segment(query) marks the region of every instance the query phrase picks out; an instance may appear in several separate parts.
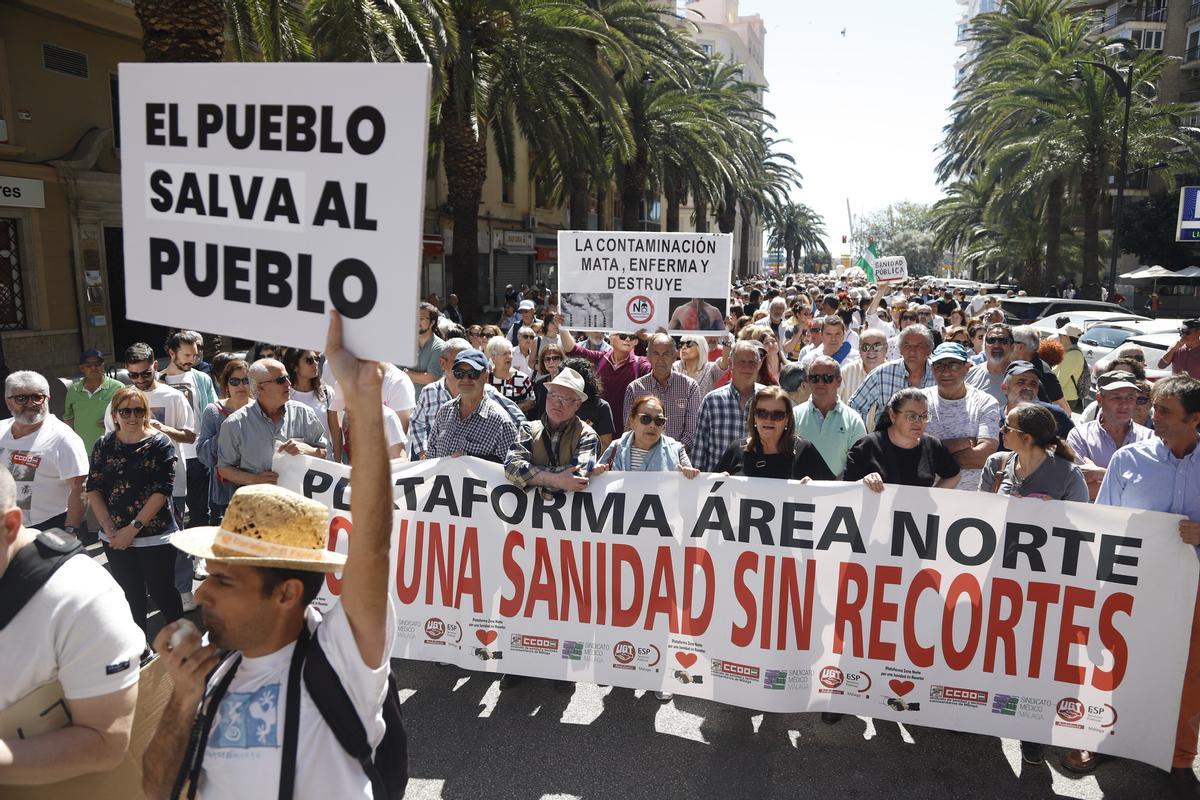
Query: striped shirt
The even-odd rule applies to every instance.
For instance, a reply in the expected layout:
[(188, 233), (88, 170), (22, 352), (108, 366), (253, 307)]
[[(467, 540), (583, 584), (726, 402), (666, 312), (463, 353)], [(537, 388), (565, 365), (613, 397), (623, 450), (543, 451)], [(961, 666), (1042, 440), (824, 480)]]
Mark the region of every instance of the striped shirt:
[(849, 400), (849, 405), (865, 420), (881, 413), (896, 392), (905, 388), (927, 388), (935, 385), (934, 378), (930, 362), (926, 362), (923, 379), (919, 385), (913, 386), (909, 381), (908, 371), (902, 359), (897, 359), (883, 364), (868, 374), (862, 384)]
[(701, 402), (693, 453), (693, 462), (696, 468), (708, 472), (713, 471), (730, 443), (747, 435), (746, 419), (750, 400), (754, 392), (765, 387), (757, 382), (749, 396), (744, 396), (730, 383), (708, 394)]
[(657, 397), (662, 404), (666, 418), (665, 434), (681, 443), (689, 450), (693, 445), (701, 399), (698, 385), (696, 381), (680, 373), (671, 372), (665, 386), (658, 381), (652, 373), (630, 383), (625, 392), (622, 417), (627, 419), (636, 399), (647, 394)]

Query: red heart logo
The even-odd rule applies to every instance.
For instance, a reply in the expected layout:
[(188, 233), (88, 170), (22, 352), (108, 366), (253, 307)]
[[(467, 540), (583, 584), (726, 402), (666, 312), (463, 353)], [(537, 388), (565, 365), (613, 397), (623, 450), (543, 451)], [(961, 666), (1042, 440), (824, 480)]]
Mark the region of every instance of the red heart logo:
[(493, 630), (477, 630), (476, 633), (477, 639), (486, 646), (490, 645), (498, 638), (498, 632)]
[(679, 664), (683, 666), (685, 669), (690, 668), (698, 661), (698, 655), (694, 653), (676, 652), (675, 657)]
[(893, 679), (889, 681), (889, 685), (892, 690), (898, 697), (902, 697), (911, 691), (916, 685), (911, 681)]

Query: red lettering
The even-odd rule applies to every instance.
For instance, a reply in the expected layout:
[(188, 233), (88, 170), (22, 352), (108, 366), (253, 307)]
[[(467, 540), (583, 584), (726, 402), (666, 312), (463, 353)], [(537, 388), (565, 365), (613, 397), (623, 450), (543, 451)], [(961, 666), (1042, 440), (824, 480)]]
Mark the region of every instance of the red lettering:
[(934, 569), (928, 568), (919, 571), (912, 580), (906, 597), (903, 630), (903, 635), (905, 650), (914, 665), (927, 668), (934, 664), (934, 648), (923, 646), (917, 640), (915, 623), (920, 593), (927, 590), (940, 591), (941, 573)]
[(1104, 670), (1097, 666), (1093, 673), (1092, 684), (1096, 689), (1103, 691), (1113, 691), (1121, 684), (1128, 664), (1128, 643), (1119, 630), (1113, 625), (1113, 617), (1118, 613), (1124, 613), (1127, 617), (1132, 614), (1133, 597), (1127, 593), (1119, 592), (1106, 598), (1101, 608), (1099, 622), (1099, 634), (1102, 645), (1113, 655), (1113, 665), (1111, 670)]
[[(687, 547), (684, 551), (684, 612), (680, 630), (683, 635), (700, 635), (706, 632), (711, 620), (714, 603), (713, 585), (715, 581), (715, 573), (711, 556), (706, 550), (696, 547)], [(695, 569), (698, 565), (704, 577), (704, 605), (698, 616), (693, 615), (694, 581)]]
[(760, 623), (760, 639), (759, 646), (763, 649), (769, 649), (770, 645), (774, 603), (775, 587), (774, 575), (775, 571), (775, 556), (765, 556), (765, 574), (763, 582), (763, 593)]
[(507, 579), (512, 583), (514, 590), (512, 597), (506, 597), (502, 595), (498, 609), (501, 616), (508, 617), (517, 616), (520, 612), (523, 604), (524, 586), (524, 572), (514, 558), (514, 552), (517, 548), (524, 550), (524, 538), (518, 530), (513, 530), (506, 537), (502, 554), (502, 568)]
[[(835, 615), (833, 652), (840, 655), (843, 651), (845, 625), (850, 625), (853, 637), (852, 656), (863, 657), (863, 626), (861, 616), (863, 608), (868, 598), (868, 574), (861, 564), (850, 562), (842, 562), (839, 568), (839, 581)], [(852, 581), (856, 586), (856, 595), (853, 601), (848, 600), (848, 586)]]
[(679, 631), (678, 621), (679, 611), (675, 590), (675, 582), (672, 559), (672, 547), (658, 547), (651, 583), (651, 592), (646, 609), (645, 630), (652, 630), (656, 616), (660, 614), (668, 615), (669, 630), (676, 635)]
[[(1016, 675), (1016, 646), (1015, 629), (1021, 617), (1024, 601), (1021, 585), (1012, 579), (994, 578), (991, 582), (991, 592), (988, 617), (983, 670), (994, 673), (997, 649), (997, 645), (1002, 642), (1004, 646), (1004, 670), (1006, 675)], [(1009, 604), (1008, 615), (1002, 615), (1002, 600), (1007, 600)]]
[(884, 596), (888, 586), (900, 584), (903, 573), (902, 567), (892, 566), (878, 566), (875, 571), (875, 582), (873, 587), (871, 619), (868, 658), (892, 661), (895, 657), (895, 643), (882, 641), (882, 627), (885, 622), (896, 622), (898, 614), (898, 604), (885, 601)]
[(429, 541), (430, 547), (426, 570), (425, 603), (433, 606), (434, 573), (436, 568), (438, 584), (440, 588), (442, 605), (449, 605), (453, 597), (453, 580), (451, 572), (453, 568), (455, 548), (454, 525), (451, 525), (448, 546), (442, 539), (441, 523), (433, 522), (428, 524), (430, 532)]
[[(349, 519), (339, 516), (334, 516), (330, 522), (328, 541), (328, 550), (335, 553), (339, 536), (344, 531), (348, 537), (352, 530), (352, 524)], [(326, 585), (332, 595), (340, 597), (342, 579), (332, 572), (327, 572), (326, 577)]]
[(524, 616), (529, 617), (534, 616), (534, 610), (537, 602), (545, 602), (547, 606), (547, 614), (549, 619), (558, 621), (556, 582), (547, 542), (544, 538), (538, 537), (535, 541), (533, 574), (524, 609)]
[(1037, 679), (1040, 675), (1043, 641), (1045, 634), (1047, 607), (1049, 603), (1058, 603), (1060, 586), (1056, 584), (1041, 582), (1029, 582), (1027, 589), (1027, 599), (1035, 604), (1034, 626), (1030, 642), (1031, 646), (1030, 655), (1029, 677)]
[(457, 588), (454, 605), (461, 609), (464, 594), (469, 594), (472, 598), (472, 609), (474, 613), (482, 613), (482, 591), (478, 550), (478, 542), (477, 527), (471, 526), (466, 529), (457, 580)]
[(591, 596), (591, 544), (586, 541), (581, 544), (582, 552), (582, 570), (577, 566), (574, 556), (573, 543), (568, 539), (562, 539), (560, 543), (560, 573), (562, 580), (561, 603), (562, 619), (570, 619), (572, 592), (579, 608), (580, 622), (586, 623), (590, 622), (592, 601)]
[[(805, 582), (803, 603), (800, 599), (798, 585), (797, 562), (796, 558), (784, 558), (782, 562), (779, 616), (779, 627), (776, 649), (781, 650), (788, 649), (788, 629), (796, 630), (796, 650), (807, 651), (811, 645), (811, 627), (815, 580), (816, 562), (810, 559), (805, 562)], [(791, 611), (791, 625), (788, 624), (789, 611)]]
[(1075, 624), (1073, 616), (1077, 606), (1092, 608), (1095, 601), (1095, 591), (1080, 587), (1066, 587), (1063, 598), (1055, 670), (1055, 680), (1066, 683), (1072, 683), (1083, 686), (1086, 679), (1086, 668), (1069, 663), (1071, 644), (1087, 645), (1090, 630), (1086, 627)]
[(412, 563), (411, 580), (405, 580), (405, 563), (408, 550), (409, 534), (409, 519), (401, 518), (397, 559), (397, 593), (401, 604), (408, 604), (415, 603), (420, 589), (420, 578), (423, 558), (424, 542), (424, 522), (416, 522), (416, 540)]
[(758, 564), (758, 554), (748, 551), (742, 553), (735, 562), (734, 571), (734, 592), (736, 600), (746, 614), (746, 622), (744, 626), (734, 625), (731, 631), (731, 643), (738, 647), (748, 647), (753, 641), (756, 621), (757, 617), (755, 595), (754, 591), (747, 586), (744, 575), (748, 572), (757, 572)]
[[(982, 623), (982, 597), (981, 588), (976, 578), (968, 572), (957, 576), (952, 582), (945, 597), (942, 624), (942, 648), (946, 665), (953, 670), (960, 671), (968, 668), (976, 653), (981, 635)], [(954, 621), (960, 598), (964, 596), (968, 597), (970, 601), (969, 611), (970, 615), (968, 635), (963, 648), (957, 650), (954, 640)]]
[(597, 598), (597, 624), (606, 624), (607, 598), (607, 584), (603, 577), (606, 573), (607, 555), (607, 545), (602, 542), (596, 544), (597, 568), (596, 573), (598, 577), (596, 586)]
[[(612, 546), (613, 556), (612, 586), (613, 602), (612, 625), (618, 627), (629, 627), (634, 626), (641, 615), (641, 609), (644, 592), (644, 575), (641, 561), (637, 549), (630, 545), (616, 544)], [(633, 590), (629, 606), (622, 608), (622, 579), (625, 565), (630, 567), (633, 577)]]

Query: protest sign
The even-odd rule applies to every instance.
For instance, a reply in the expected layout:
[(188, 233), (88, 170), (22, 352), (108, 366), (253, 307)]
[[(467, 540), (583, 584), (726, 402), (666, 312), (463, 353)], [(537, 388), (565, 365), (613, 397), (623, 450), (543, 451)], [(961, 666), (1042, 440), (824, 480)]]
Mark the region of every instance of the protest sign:
[[(1178, 538), (1178, 515), (950, 490), (890, 486), (878, 495), (855, 483), (800, 483), (710, 475), (687, 480), (677, 473), (614, 473), (595, 479), (588, 491), (548, 496), (511, 486), (499, 465), (460, 457), (393, 466), (395, 525), (392, 547), (398, 629), (393, 656), (456, 663), (463, 668), (667, 691), (775, 712), (834, 711), (1124, 755), (1164, 767), (1170, 764), (1193, 606), (1198, 560)], [(330, 507), (330, 548), (344, 552), (352, 527), (348, 506), (350, 468), (318, 459), (276, 456), (279, 483)], [(318, 603), (335, 602), (341, 579), (334, 574)]]
[(732, 239), (729, 234), (560, 231), (558, 235), (558, 284), (559, 304), (566, 328), (584, 331), (654, 331), (661, 328), (675, 334), (702, 331), (724, 332), (731, 283)]
[(873, 263), (876, 281), (881, 282), (905, 279), (908, 275), (906, 258), (902, 256), (877, 257)]
[(414, 110), (428, 108), (430, 69), (427, 64), (154, 64), (121, 64), (122, 179), (127, 317), (133, 319), (315, 349), (323, 347), (327, 310), (336, 309), (344, 316), (347, 345), (362, 357), (413, 364), (416, 356), (415, 299), (418, 295), (426, 156), (427, 116)]

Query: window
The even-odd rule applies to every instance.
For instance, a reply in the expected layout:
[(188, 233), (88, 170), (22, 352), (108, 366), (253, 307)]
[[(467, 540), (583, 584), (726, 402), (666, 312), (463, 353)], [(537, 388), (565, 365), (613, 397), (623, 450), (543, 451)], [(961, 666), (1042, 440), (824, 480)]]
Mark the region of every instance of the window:
[(713, 43), (709, 42), (700, 42), (699, 45), (702, 52), (707, 56), (712, 56), (714, 51)]
[(1163, 50), (1163, 30), (1133, 29), (1130, 33), (1129, 39), (1140, 49), (1149, 50)]
[(1084, 336), (1080, 339), (1080, 343), (1092, 346), (1096, 346), (1114, 349), (1122, 344), (1128, 338), (1133, 335), (1132, 331), (1116, 328), (1097, 326), (1088, 330)]
[(0, 217), (0, 330), (11, 330), (22, 329), (26, 326), (19, 242), (19, 220), (15, 218)]

